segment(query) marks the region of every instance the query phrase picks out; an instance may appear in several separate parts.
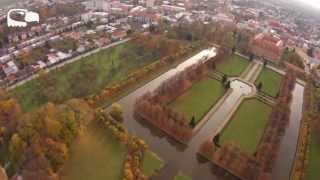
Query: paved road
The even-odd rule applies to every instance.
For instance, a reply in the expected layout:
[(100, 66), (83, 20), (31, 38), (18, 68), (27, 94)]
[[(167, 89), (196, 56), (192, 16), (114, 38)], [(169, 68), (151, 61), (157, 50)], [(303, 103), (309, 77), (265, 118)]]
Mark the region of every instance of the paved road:
[[(100, 48), (95, 49), (86, 53), (73, 58), (69, 60), (67, 60), (61, 63), (47, 69), (46, 68), (46, 72), (50, 72), (50, 71), (58, 69), (63, 67), (68, 64), (73, 63), (77, 61), (82, 60), (83, 58), (99, 52), (106, 49), (111, 48), (118, 45), (126, 42), (130, 40), (131, 40), (131, 38), (127, 38), (122, 40), (108, 45)], [(18, 82), (11, 86), (6, 89), (10, 90), (13, 89), (26, 83), (38, 77), (39, 76), (38, 74), (34, 74), (27, 78), (19, 82)]]

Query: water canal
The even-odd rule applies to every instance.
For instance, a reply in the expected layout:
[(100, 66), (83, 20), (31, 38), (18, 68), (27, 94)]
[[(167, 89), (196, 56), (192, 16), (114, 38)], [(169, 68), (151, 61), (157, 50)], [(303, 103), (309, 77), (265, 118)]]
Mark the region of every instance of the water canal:
[[(202, 51), (184, 62), (141, 87), (136, 90), (127, 96), (119, 100), (119, 104), (123, 107), (124, 121), (123, 123), (130, 133), (144, 139), (151, 149), (156, 153), (164, 160), (166, 164), (165, 166), (154, 179), (165, 180), (171, 180), (180, 170), (194, 179), (209, 180), (215, 180), (219, 179), (213, 169), (212, 164), (198, 156), (197, 153), (200, 144), (209, 137), (213, 135), (216, 130), (225, 123), (225, 119), (234, 108), (243, 92), (237, 90), (237, 88), (245, 90), (248, 92), (246, 88), (241, 88), (243, 84), (237, 82), (235, 86), (237, 87), (234, 92), (232, 98), (227, 97), (223, 103), (224, 108), (218, 108), (217, 113), (212, 114), (212, 116), (187, 145), (182, 145), (169, 138), (159, 130), (150, 126), (142, 121), (136, 120), (134, 117), (134, 106), (136, 99), (145, 93), (153, 90), (158, 87), (161, 83), (173, 76), (184, 69), (200, 61), (203, 61), (216, 55), (216, 48), (211, 48)], [(290, 171), (293, 157), (294, 156), (301, 116), (301, 112), (303, 91), (303, 86), (297, 84), (293, 93), (293, 98), (290, 124), (281, 145), (279, 158), (277, 161), (274, 176), (282, 180), (287, 179), (288, 175)]]

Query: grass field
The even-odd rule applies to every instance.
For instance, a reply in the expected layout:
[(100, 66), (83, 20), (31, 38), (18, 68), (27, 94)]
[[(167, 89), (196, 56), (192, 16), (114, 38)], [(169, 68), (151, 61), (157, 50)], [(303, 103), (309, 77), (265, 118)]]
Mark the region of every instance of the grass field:
[(239, 76), (245, 69), (249, 64), (249, 61), (241, 57), (236, 55), (233, 55), (231, 56), (225, 60), (218, 64), (217, 65), (217, 70), (223, 72), (223, 73), (228, 75), (229, 76)]
[(281, 83), (281, 75), (274, 71), (266, 68), (264, 68), (256, 81), (256, 84), (262, 83), (262, 88), (261, 90), (269, 94), (274, 97), (276, 97), (278, 92), (279, 92), (280, 87)]
[(120, 180), (122, 176), (122, 172), (123, 162), (126, 150), (124, 145), (122, 145), (108, 133), (108, 131), (95, 128), (96, 129), (91, 129), (81, 135), (80, 135), (79, 139), (75, 141), (71, 148), (71, 157), (67, 162), (64, 168), (62, 175), (62, 180), (87, 180), (91, 179), (98, 180)]
[(184, 113), (187, 117), (187, 118), (191, 120), (194, 115), (195, 117), (196, 122), (199, 122), (203, 117), (210, 109), (219, 99), (224, 93), (224, 89), (219, 81), (208, 77), (198, 82), (191, 87), (188, 91), (179, 97), (173, 102), (169, 105), (179, 112)]
[(46, 103), (49, 101), (59, 103), (71, 98), (77, 98), (98, 92), (103, 88), (124, 78), (131, 72), (140, 68), (145, 65), (153, 62), (158, 59), (159, 55), (153, 52), (146, 52), (141, 49), (141, 47), (131, 42), (128, 42), (99, 52), (74, 63), (72, 63), (58, 70), (49, 73), (40, 78), (31, 81), (11, 91), (11, 94), (19, 100), (22, 105), (23, 110), (29, 111)]
[(142, 169), (144, 174), (149, 177), (153, 175), (159, 170), (163, 167), (164, 163), (157, 155), (149, 151), (146, 151), (144, 155), (143, 163), (143, 167)]
[(264, 131), (268, 116), (271, 112), (272, 108), (266, 104), (256, 99), (252, 99), (248, 100), (244, 100), (240, 106), (233, 116), (229, 123), (222, 132), (220, 138), (220, 143), (222, 144), (234, 142), (240, 146), (243, 150), (249, 153), (254, 153), (256, 149), (262, 135)]
[(319, 168), (320, 166), (320, 140), (316, 138), (314, 134), (311, 135), (311, 140), (309, 152), (308, 162), (308, 166), (306, 174), (306, 179), (309, 180), (318, 180), (320, 176)]
[(179, 174), (174, 177), (174, 180), (192, 180), (192, 178), (183, 174), (184, 173), (179, 172)]

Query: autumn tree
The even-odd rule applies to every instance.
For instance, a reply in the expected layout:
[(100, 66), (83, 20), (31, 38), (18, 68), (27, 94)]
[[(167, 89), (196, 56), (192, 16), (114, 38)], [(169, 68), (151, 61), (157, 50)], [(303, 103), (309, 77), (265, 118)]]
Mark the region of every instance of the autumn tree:
[(21, 158), (23, 153), (25, 149), (27, 144), (24, 141), (18, 134), (15, 134), (11, 137), (9, 145), (10, 158), (12, 162), (17, 163), (20, 159)]
[(115, 103), (113, 105), (112, 103), (110, 114), (114, 119), (118, 121), (122, 121), (123, 119), (123, 112), (122, 108), (119, 104)]

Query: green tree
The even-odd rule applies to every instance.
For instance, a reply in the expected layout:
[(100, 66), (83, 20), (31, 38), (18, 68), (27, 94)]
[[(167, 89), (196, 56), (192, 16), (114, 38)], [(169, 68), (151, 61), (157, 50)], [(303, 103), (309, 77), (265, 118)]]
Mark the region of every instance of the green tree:
[(257, 85), (257, 90), (260, 91), (261, 91), (262, 87), (263, 87), (263, 83), (262, 82), (258, 82), (260, 83)]
[(195, 116), (192, 116), (192, 118), (189, 125), (192, 127), (195, 127), (196, 123)]

